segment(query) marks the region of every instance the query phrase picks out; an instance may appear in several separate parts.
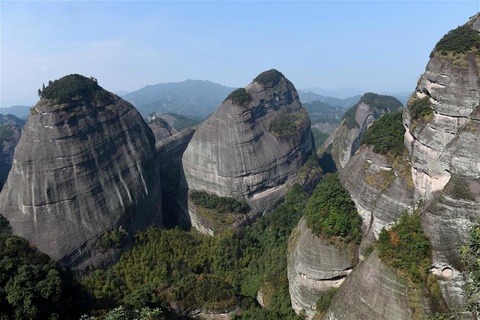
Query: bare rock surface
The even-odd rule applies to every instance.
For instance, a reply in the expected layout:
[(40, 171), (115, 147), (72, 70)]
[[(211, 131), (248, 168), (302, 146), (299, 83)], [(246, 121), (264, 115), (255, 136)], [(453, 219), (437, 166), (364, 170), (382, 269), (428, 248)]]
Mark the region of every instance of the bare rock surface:
[(413, 183), (411, 177), (411, 167), (408, 161), (401, 156), (394, 158), (381, 155), (373, 152), (370, 147), (363, 146), (358, 151), (350, 160), (340, 174), (340, 179), (345, 188), (348, 190), (362, 219), (362, 238), (361, 251), (376, 241), (382, 228), (387, 227), (397, 220), (404, 212), (411, 212), (414, 206), (413, 191)]
[(408, 288), (405, 282), (401, 279), (379, 259), (378, 254), (375, 250), (369, 257), (358, 266), (345, 281), (336, 294), (324, 318), (330, 320), (344, 320), (358, 319), (373, 320), (377, 319), (402, 320), (412, 319), (412, 312), (409, 305), (408, 298)]
[[(270, 70), (261, 74), (245, 88), (238, 89), (231, 93), (214, 113), (198, 127), (183, 156), (183, 167), (189, 191), (195, 190), (246, 201), (251, 209), (250, 214), (251, 218), (270, 209), (286, 194), (288, 184), (294, 181), (298, 170), (312, 150), (313, 142), (308, 114), (301, 105), (295, 88), (292, 83), (276, 70)], [(196, 213), (190, 212), (190, 217)]]
[(327, 153), (331, 154), (336, 164), (337, 169), (340, 171), (344, 168), (350, 159), (360, 147), (361, 138), (373, 121), (382, 115), (387, 112), (393, 112), (399, 110), (403, 107), (400, 101), (395, 98), (390, 96), (380, 95), (373, 93), (366, 93), (361, 97), (360, 101), (346, 112), (340, 124), (334, 132), (325, 142), (321, 149), (321, 153)]
[[(404, 116), (404, 125), (407, 130), (405, 136), (405, 143), (411, 154), (412, 176), (415, 188), (415, 198), (418, 208), (424, 212), (423, 225), (432, 242), (433, 250), (433, 270), (449, 270), (449, 276), (440, 278), (442, 293), (450, 309), (462, 309), (464, 279), (461, 274), (461, 266), (459, 262), (459, 247), (467, 238), (469, 227), (473, 220), (480, 218), (480, 130), (480, 57), (476, 49), (464, 53), (442, 52), (434, 51), (424, 73), (420, 78), (414, 93), (407, 106)], [(415, 114), (414, 106), (422, 98), (428, 100), (431, 110), (429, 116), (420, 117)], [(477, 14), (466, 24), (474, 30), (480, 31), (480, 18)]]
[(66, 266), (80, 268), (100, 262), (94, 259), (102, 256), (95, 250), (95, 241), (106, 231), (121, 227), (130, 234), (152, 224), (162, 225), (161, 200), (158, 171), (155, 164), (155, 142), (152, 132), (134, 107), (129, 103), (100, 87), (93, 78), (89, 79), (79, 75), (70, 75), (53, 82), (43, 91), (41, 100), (35, 105), (29, 118), (23, 129), (21, 137), (15, 151), (12, 169), (0, 197), (0, 211), (9, 221), (15, 233), (24, 237), (41, 250)]
[(290, 295), (293, 309), (299, 314), (303, 309), (310, 320), (314, 315), (316, 303), (319, 297), (324, 293), (333, 288), (338, 288), (344, 281), (353, 268), (357, 261), (357, 246), (338, 245), (330, 243), (326, 240), (315, 236), (307, 226), (305, 221), (302, 217), (297, 227), (292, 233), (289, 244), (288, 265), (287, 263)]

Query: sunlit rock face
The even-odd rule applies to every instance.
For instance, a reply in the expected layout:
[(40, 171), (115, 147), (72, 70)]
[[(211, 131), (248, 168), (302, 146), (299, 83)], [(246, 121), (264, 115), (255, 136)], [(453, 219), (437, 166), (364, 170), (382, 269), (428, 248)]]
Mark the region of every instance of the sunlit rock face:
[[(220, 196), (230, 197), (247, 202), (251, 209), (249, 216), (253, 217), (274, 207), (285, 194), (288, 186), (296, 177), (299, 169), (313, 149), (313, 140), (310, 128), (310, 121), (307, 113), (300, 103), (296, 89), (288, 79), (276, 70), (269, 70), (259, 75), (253, 82), (243, 89), (237, 89), (228, 96), (220, 106), (196, 131), (183, 156), (183, 168), (187, 185), (189, 190), (205, 191)], [(190, 204), (189, 214), (193, 225), (198, 229), (203, 229), (201, 221)]]
[[(412, 176), (415, 188), (415, 198), (419, 209), (424, 212), (423, 225), (433, 244), (433, 270), (450, 270), (447, 276), (442, 276), (440, 282), (444, 298), (451, 309), (460, 309), (463, 300), (462, 287), (464, 283), (460, 272), (461, 268), (459, 261), (459, 246), (466, 241), (471, 221), (480, 217), (480, 84), (479, 70), (480, 64), (480, 56), (477, 50), (470, 50), (464, 53), (442, 52), (435, 50), (408, 104), (404, 114), (405, 136), (405, 143), (411, 154)], [(415, 111), (415, 105), (423, 98), (429, 102), (431, 111), (426, 117), (418, 116)], [(477, 14), (466, 25), (475, 30), (480, 32), (480, 19)]]
[(33, 108), (15, 151), (12, 169), (0, 197), (0, 211), (9, 221), (15, 233), (26, 238), (39, 249), (67, 266), (82, 268), (88, 265), (101, 263), (102, 254), (95, 250), (95, 242), (105, 231), (121, 228), (130, 234), (152, 224), (162, 225), (160, 184), (155, 162), (155, 142), (152, 132), (134, 107), (129, 103), (99, 87), (95, 80), (78, 75), (70, 75), (53, 82), (44, 91), (44, 96)]
[(414, 188), (411, 176), (410, 164), (403, 156), (389, 157), (373, 152), (370, 147), (362, 146), (350, 160), (340, 174), (340, 179), (342, 183), (349, 192), (355, 204), (359, 214), (362, 218), (362, 228), (363, 234), (360, 253), (378, 239), (378, 236), (382, 228), (386, 228), (393, 223), (405, 212), (412, 212), (414, 205), (413, 193)]
[(338, 245), (330, 243), (327, 239), (322, 239), (314, 235), (307, 226), (305, 220), (301, 219), (298, 226), (293, 231), (289, 241), (288, 262), (287, 266), (288, 268), (289, 290), (293, 309), (298, 313), (304, 311), (309, 320), (315, 315), (316, 303), (320, 296), (333, 288), (337, 288), (343, 283), (347, 276), (352, 270), (357, 261), (357, 246)]
[(360, 147), (361, 140), (365, 132), (374, 120), (386, 113), (401, 110), (403, 106), (395, 97), (380, 95), (373, 93), (367, 93), (363, 95), (358, 103), (348, 110), (339, 126), (323, 145), (321, 152), (331, 154), (336, 164), (337, 169), (341, 172), (351, 158)]
[(412, 319), (412, 313), (408, 297), (408, 287), (405, 281), (403, 280), (381, 261), (377, 252), (373, 252), (369, 257), (358, 266), (355, 269), (347, 278), (334, 297), (324, 319), (333, 320), (366, 319), (380, 319), (403, 320)]

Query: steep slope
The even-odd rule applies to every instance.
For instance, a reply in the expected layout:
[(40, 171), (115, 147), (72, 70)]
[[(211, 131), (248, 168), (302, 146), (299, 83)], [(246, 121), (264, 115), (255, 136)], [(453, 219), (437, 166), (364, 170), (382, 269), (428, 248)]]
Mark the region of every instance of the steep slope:
[(345, 281), (336, 294), (324, 319), (334, 320), (365, 319), (379, 319), (402, 320), (412, 319), (412, 312), (410, 308), (408, 297), (408, 287), (405, 281), (397, 275), (379, 259), (377, 252), (373, 252), (370, 256), (357, 267)]
[(347, 111), (343, 117), (342, 121), (339, 126), (324, 144), (321, 151), (323, 154), (322, 158), (333, 157), (337, 168), (340, 172), (359, 148), (361, 139), (368, 127), (377, 118), (387, 112), (391, 112), (401, 110), (403, 106), (396, 98), (389, 96), (385, 96), (372, 93), (365, 93), (362, 97), (359, 102)]
[(412, 176), (415, 188), (415, 198), (418, 202), (419, 209), (424, 210), (424, 227), (432, 242), (434, 266), (436, 270), (452, 269), (448, 277), (441, 278), (442, 292), (450, 308), (456, 308), (463, 302), (462, 291), (463, 282), (459, 260), (459, 245), (465, 241), (469, 224), (480, 217), (480, 134), (480, 117), (479, 113), (480, 97), (480, 56), (478, 52), (480, 45), (480, 18), (477, 14), (465, 25), (451, 31), (440, 40), (431, 54), (431, 58), (407, 106), (404, 118), (404, 124), (406, 128), (405, 142), (411, 154)]
[(298, 314), (304, 310), (308, 319), (311, 319), (315, 313), (315, 308), (318, 298), (332, 288), (338, 288), (344, 281), (353, 268), (357, 261), (357, 255), (354, 247), (342, 246), (331, 243), (327, 240), (315, 236), (307, 226), (303, 218), (299, 223), (297, 227), (293, 232), (289, 242), (288, 267), (289, 290), (293, 308)]
[[(234, 90), (220, 106), (196, 131), (183, 156), (183, 167), (189, 191), (202, 191), (224, 197), (230, 197), (248, 203), (251, 209), (250, 216), (255, 216), (273, 207), (286, 193), (287, 185), (295, 179), (298, 170), (312, 150), (313, 142), (308, 114), (302, 107), (298, 99), (298, 95), (292, 83), (276, 70), (271, 70), (260, 74), (248, 87)], [(195, 208), (190, 204), (189, 214), (194, 226), (198, 219)]]
[(162, 224), (160, 190), (155, 162), (155, 142), (152, 132), (132, 105), (100, 87), (94, 79), (76, 75), (69, 75), (50, 83), (42, 92), (40, 101), (32, 108), (31, 115), (23, 129), (21, 138), (15, 150), (12, 169), (0, 197), (0, 212), (9, 220), (14, 232), (26, 238), (39, 249), (64, 265), (81, 268), (100, 261), (87, 259), (103, 256), (95, 248), (95, 241), (107, 231), (120, 228), (130, 234), (153, 223)]

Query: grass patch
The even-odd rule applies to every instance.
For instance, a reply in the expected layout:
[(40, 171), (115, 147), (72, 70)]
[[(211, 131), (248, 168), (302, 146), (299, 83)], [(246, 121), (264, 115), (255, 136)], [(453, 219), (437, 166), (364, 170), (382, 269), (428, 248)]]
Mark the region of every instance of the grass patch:
[(234, 105), (240, 106), (244, 106), (250, 102), (252, 101), (252, 96), (243, 88), (239, 88), (230, 93), (224, 101), (229, 100), (231, 100)]
[(296, 134), (305, 120), (305, 116), (300, 110), (295, 112), (282, 114), (278, 116), (271, 122), (269, 131), (278, 138), (290, 136)]

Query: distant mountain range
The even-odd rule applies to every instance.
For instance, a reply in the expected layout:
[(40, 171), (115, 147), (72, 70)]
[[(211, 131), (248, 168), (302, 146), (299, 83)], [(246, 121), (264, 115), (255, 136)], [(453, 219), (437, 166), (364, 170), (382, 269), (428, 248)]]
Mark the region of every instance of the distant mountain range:
[(211, 114), (235, 88), (225, 86), (204, 80), (185, 80), (187, 81), (172, 83), (164, 83), (147, 86), (139, 90), (130, 93), (123, 96), (124, 99), (132, 103), (144, 117), (156, 112), (167, 113), (175, 113), (181, 115), (200, 117), (204, 118)]
[[(174, 113), (180, 115), (192, 117), (199, 119), (204, 119), (214, 112), (227, 96), (236, 88), (224, 86), (207, 80), (187, 80), (182, 82), (160, 83), (161, 84), (148, 85), (136, 91), (128, 93), (123, 91), (116, 93), (134, 105), (142, 115), (145, 118), (155, 113)], [(303, 90), (298, 90), (299, 95), (302, 103), (311, 103), (317, 101), (330, 105), (332, 107), (339, 107), (347, 109), (356, 104), (360, 99), (362, 94), (359, 90), (351, 89), (342, 89), (334, 91), (329, 91), (319, 88), (308, 88)], [(21, 105), (7, 108), (0, 108), (0, 114), (12, 114), (20, 118), (27, 118), (30, 112), (30, 106), (19, 106)], [(397, 93), (389, 93), (397, 98), (405, 105), (408, 99), (410, 93), (402, 92)], [(344, 96), (350, 93), (352, 95), (348, 97)]]
[(0, 108), (0, 114), (6, 115), (9, 114), (13, 115), (21, 119), (26, 119), (29, 115), (31, 106), (18, 105), (6, 108)]

